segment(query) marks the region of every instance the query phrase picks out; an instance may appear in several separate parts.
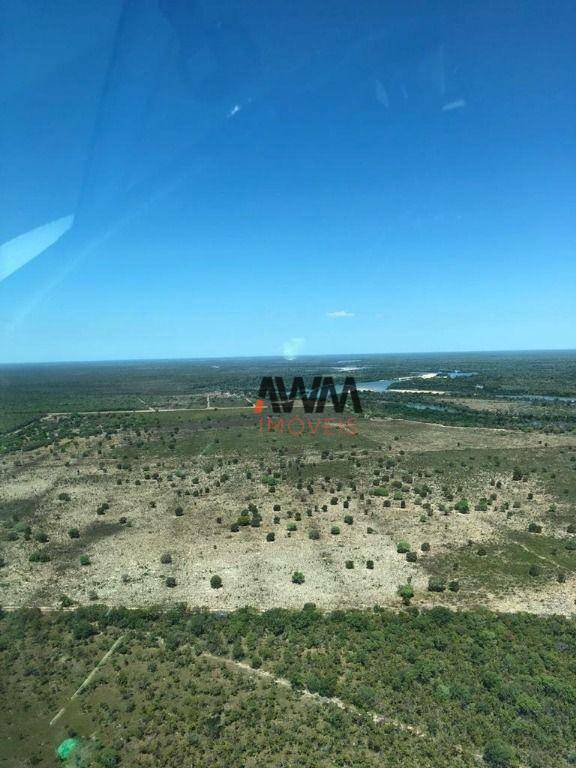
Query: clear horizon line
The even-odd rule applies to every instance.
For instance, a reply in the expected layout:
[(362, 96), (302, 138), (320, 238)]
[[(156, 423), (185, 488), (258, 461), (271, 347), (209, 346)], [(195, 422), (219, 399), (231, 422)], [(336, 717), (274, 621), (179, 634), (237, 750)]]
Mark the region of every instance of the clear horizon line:
[(454, 355), (529, 354), (554, 353), (576, 353), (576, 348), (524, 348), (520, 349), (445, 350), (438, 350), (421, 352), (361, 352), (311, 353), (298, 355), (291, 359), (281, 354), (256, 354), (209, 356), (183, 356), (163, 358), (154, 357), (114, 358), (100, 358), (76, 360), (42, 360), (11, 362), (0, 362), (0, 367), (19, 366), (70, 365), (124, 363), (157, 363), (223, 360), (248, 360), (252, 359), (271, 360), (279, 360), (284, 359), (288, 363), (293, 363), (299, 359), (303, 360), (326, 357), (327, 358), (338, 357), (401, 356)]

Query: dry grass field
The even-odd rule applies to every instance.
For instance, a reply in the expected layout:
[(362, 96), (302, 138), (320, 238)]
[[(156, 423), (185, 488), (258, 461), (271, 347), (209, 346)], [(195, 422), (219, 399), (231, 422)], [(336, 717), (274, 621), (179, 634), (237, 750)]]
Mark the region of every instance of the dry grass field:
[[(398, 587), (409, 582), (414, 589), (414, 605), (487, 606), (495, 609), (572, 614), (576, 596), (576, 554), (567, 531), (573, 511), (575, 437), (455, 426), (389, 419), (362, 419), (357, 438), (337, 433), (297, 436), (260, 432), (257, 415), (245, 410), (228, 409), (215, 411), (141, 414), (112, 429), (103, 415), (99, 434), (58, 439), (50, 446), (1, 459), (0, 513), (2, 522), (0, 600), (5, 607), (74, 605), (95, 602), (132, 607), (179, 602), (226, 611), (250, 604), (262, 609), (280, 606), (297, 608), (310, 601), (324, 608), (399, 606)], [(429, 591), (429, 579), (444, 579), (442, 591)], [(213, 588), (209, 580), (216, 575), (222, 578), (222, 588)], [(454, 507), (465, 498), (470, 509), (459, 513)], [(304, 575), (304, 583), (292, 583), (295, 571)], [(540, 533), (529, 533), (529, 524), (542, 526)]]

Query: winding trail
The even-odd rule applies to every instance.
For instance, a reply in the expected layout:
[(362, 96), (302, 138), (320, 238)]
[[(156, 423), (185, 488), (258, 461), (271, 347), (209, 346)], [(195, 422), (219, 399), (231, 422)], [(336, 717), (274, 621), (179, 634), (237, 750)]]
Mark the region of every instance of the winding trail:
[[(337, 707), (342, 710), (366, 716), (375, 723), (388, 725), (398, 730), (411, 733), (418, 737), (424, 737), (428, 735), (416, 726), (404, 723), (394, 718), (390, 718), (383, 714), (369, 711), (365, 712), (337, 697), (326, 697), (304, 688), (295, 690), (302, 698), (310, 699), (322, 704), (329, 704)], [(254, 676), (265, 679), (274, 684), (294, 691), (291, 681), (284, 678), (275, 677), (272, 673), (265, 670), (254, 668), (244, 662), (218, 656), (204, 651), (201, 656), (217, 663), (232, 666)]]

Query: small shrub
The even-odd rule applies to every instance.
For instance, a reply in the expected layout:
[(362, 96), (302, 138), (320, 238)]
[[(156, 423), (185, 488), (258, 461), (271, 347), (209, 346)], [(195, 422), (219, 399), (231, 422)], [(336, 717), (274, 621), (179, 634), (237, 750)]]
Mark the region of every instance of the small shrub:
[(29, 557), (29, 562), (37, 562), (42, 563), (49, 562), (51, 558), (47, 552), (41, 550), (32, 553)]
[(331, 527), (330, 533), (333, 535), (339, 535), (340, 533), (340, 528), (337, 526), (335, 525)]
[(346, 570), (347, 569), (353, 569), (354, 567), (354, 562), (351, 560), (347, 560), (345, 563)]
[(430, 550), (430, 544), (427, 542), (423, 542), (420, 547), (422, 552), (429, 552)]
[(222, 578), (218, 575), (213, 575), (210, 580), (210, 584), (211, 588), (216, 589), (220, 589), (223, 585)]
[(172, 555), (169, 553), (165, 553), (161, 555), (160, 562), (163, 564), (171, 564), (172, 562)]
[(435, 592), (444, 592), (446, 588), (446, 583), (444, 579), (440, 577), (430, 577), (428, 584), (428, 591)]
[(268, 532), (266, 536), (266, 540), (267, 542), (271, 542), (275, 541), (275, 533), (273, 532)]
[(499, 740), (494, 740), (486, 745), (483, 755), (484, 761), (492, 768), (509, 768), (516, 763), (515, 752), (511, 746)]
[(406, 553), (406, 559), (408, 562), (412, 562), (412, 563), (417, 561), (417, 553), (414, 551), (410, 551)]
[(414, 596), (414, 590), (411, 584), (408, 583), (403, 585), (399, 585), (397, 592), (400, 597), (405, 605), (409, 605), (411, 600)]
[(468, 499), (462, 498), (456, 503), (454, 508), (458, 512), (462, 514), (468, 514), (470, 510)]
[(542, 532), (542, 525), (538, 524), (534, 522), (531, 522), (528, 526), (528, 530), (530, 533), (534, 533), (538, 534)]
[(410, 551), (410, 547), (409, 543), (403, 540), (402, 540), (397, 543), (397, 553), (401, 554), (405, 554)]
[(84, 554), (80, 556), (80, 564), (83, 566), (87, 566), (91, 564), (91, 562), (89, 556), (85, 554)]
[(373, 570), (374, 568), (374, 561), (370, 559), (366, 561), (366, 568), (370, 570)]
[(170, 576), (165, 579), (165, 583), (166, 587), (171, 588), (177, 587), (176, 586), (176, 580), (174, 577)]
[(353, 516), (351, 515), (346, 515), (344, 518), (344, 522), (348, 525), (352, 525), (353, 523)]
[(76, 539), (80, 538), (80, 532), (78, 528), (71, 528), (68, 530), (68, 534), (71, 539)]
[(298, 571), (294, 571), (291, 578), (293, 584), (303, 584), (305, 581), (305, 577), (303, 573)]

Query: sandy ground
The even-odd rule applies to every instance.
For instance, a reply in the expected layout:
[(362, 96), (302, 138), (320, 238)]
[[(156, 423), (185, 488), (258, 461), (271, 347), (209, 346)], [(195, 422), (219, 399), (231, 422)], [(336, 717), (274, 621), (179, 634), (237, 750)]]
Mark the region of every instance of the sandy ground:
[[(445, 604), (458, 607), (482, 604), (501, 611), (523, 610), (541, 613), (574, 613), (576, 581), (572, 576), (563, 584), (550, 583), (543, 589), (524, 589), (504, 595), (451, 593), (436, 596), (427, 591), (426, 559), (468, 543), (498, 540), (504, 525), (525, 529), (527, 520), (536, 519), (551, 501), (539, 490), (514, 521), (506, 521), (504, 513), (494, 509), (481, 514), (443, 516), (437, 513), (424, 524), (420, 521), (422, 509), (409, 500), (406, 509), (383, 507), (383, 499), (359, 496), (369, 481), (369, 461), (358, 470), (358, 492), (342, 489), (337, 506), (329, 503), (334, 491), (317, 483), (313, 498), (292, 484), (282, 483), (273, 495), (257, 480), (246, 482), (246, 469), (260, 476), (257, 464), (243, 461), (225, 466), (228, 479), (216, 488), (200, 457), (160, 462), (161, 482), (145, 478), (144, 461), (129, 472), (117, 468), (115, 461), (106, 463), (106, 474), (99, 466), (101, 459), (89, 456), (66, 464), (39, 450), (17, 466), (3, 459), (0, 502), (30, 502), (34, 511), (29, 522), (34, 534), (41, 530), (51, 537), (46, 546), (30, 541), (1, 542), (7, 565), (0, 570), (0, 602), (9, 608), (27, 605), (58, 606), (63, 595), (80, 604), (94, 599), (111, 605), (142, 606), (173, 601), (228, 611), (249, 604), (263, 609), (280, 606), (297, 608), (310, 601), (324, 608), (398, 605), (397, 586), (410, 578), (416, 591), (415, 605)], [(418, 431), (413, 423), (388, 422), (387, 431), (403, 426), (402, 450), (451, 448), (459, 444), (512, 445), (539, 445), (540, 437), (493, 430), (474, 430), (425, 425)], [(249, 502), (256, 502), (263, 518), (261, 527), (243, 527), (235, 534), (229, 528)], [(431, 543), (430, 556), (420, 552), (417, 563), (410, 563), (396, 551), (396, 543), (403, 538), (418, 552), (423, 541)], [(471, 493), (485, 494), (489, 478), (481, 474), (467, 479)], [(47, 563), (29, 563), (30, 552), (45, 546), (53, 558)], [(303, 514), (295, 532), (287, 532), (288, 510)], [(196, 498), (185, 493), (212, 485), (210, 494)], [(212, 590), (209, 579), (215, 574), (222, 576), (223, 588)], [(502, 476), (502, 499), (512, 491), (510, 478)], [(305, 584), (292, 584), (291, 573), (304, 572)], [(94, 447), (90, 439), (80, 442), (79, 456)], [(96, 508), (105, 501), (111, 506), (105, 515), (97, 515)], [(80, 539), (71, 539), (67, 531), (75, 526), (81, 531)], [(320, 530), (320, 541), (307, 538), (311, 527)], [(178, 468), (184, 470), (186, 478), (166, 477)], [(319, 510), (308, 518), (304, 510), (315, 503)], [(161, 564), (160, 557), (169, 551), (173, 564)], [(341, 503), (347, 493), (353, 496), (348, 510)], [(80, 566), (80, 555), (89, 555), (91, 565)], [(170, 575), (176, 579), (176, 587), (168, 588), (165, 581)], [(345, 514), (354, 516), (353, 526), (342, 522)], [(333, 524), (341, 527), (339, 537), (329, 533)], [(70, 502), (58, 500), (61, 492), (70, 493)], [(181, 504), (185, 513), (178, 518), (173, 510)], [(265, 534), (274, 531), (276, 540), (268, 543)], [(374, 570), (367, 569), (366, 560), (374, 560)], [(281, 524), (273, 524), (274, 515), (281, 515)], [(354, 561), (354, 569), (345, 568), (348, 560)], [(272, 510), (280, 502), (281, 513)]]

